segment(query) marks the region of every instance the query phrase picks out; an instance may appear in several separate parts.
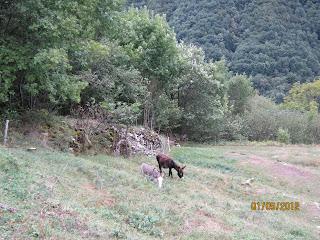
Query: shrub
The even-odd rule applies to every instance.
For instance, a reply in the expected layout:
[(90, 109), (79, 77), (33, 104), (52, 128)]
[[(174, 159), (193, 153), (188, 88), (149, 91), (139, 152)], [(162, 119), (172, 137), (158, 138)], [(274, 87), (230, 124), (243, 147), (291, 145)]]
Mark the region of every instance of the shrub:
[(281, 130), (287, 131), (291, 143), (306, 143), (304, 144), (320, 143), (320, 118), (318, 114), (314, 115), (311, 119), (308, 113), (294, 110), (283, 109), (266, 98), (260, 96), (256, 96), (251, 98), (248, 104), (248, 109), (243, 117), (243, 122), (241, 130), (242, 135), (247, 137), (251, 141), (279, 140), (279, 136), (284, 132)]
[(277, 120), (277, 116), (276, 116), (278, 112), (275, 105), (269, 100), (263, 97), (256, 96), (249, 100), (248, 109), (243, 116), (244, 120), (243, 129), (242, 128), (243, 133), (242, 134), (252, 141), (256, 141), (275, 140), (275, 134), (278, 128), (279, 128)]
[(279, 128), (277, 134), (277, 141), (283, 143), (287, 144), (290, 143), (290, 132), (289, 134), (288, 129)]

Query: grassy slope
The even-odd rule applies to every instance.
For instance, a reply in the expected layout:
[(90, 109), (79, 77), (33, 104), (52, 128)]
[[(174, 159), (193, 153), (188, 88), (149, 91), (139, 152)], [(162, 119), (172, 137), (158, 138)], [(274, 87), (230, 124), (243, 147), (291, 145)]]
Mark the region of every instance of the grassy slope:
[[(299, 212), (254, 212), (249, 209), (252, 200), (295, 201), (309, 203), (320, 200), (317, 190), (312, 186), (318, 184), (312, 181), (306, 185), (292, 184), (287, 180), (275, 177), (257, 166), (240, 163), (250, 158), (248, 154), (258, 154), (265, 157), (276, 158), (281, 155), (271, 155), (277, 150), (285, 148), (269, 147), (186, 147), (173, 149), (172, 155), (180, 162), (187, 164), (185, 176), (181, 181), (175, 174), (173, 179), (165, 179), (163, 189), (159, 190), (153, 183), (147, 181), (140, 175), (139, 166), (142, 162), (156, 163), (153, 158), (137, 157), (129, 160), (102, 155), (76, 157), (69, 154), (40, 149), (35, 152), (28, 152), (19, 148), (11, 149), (0, 148), (0, 203), (19, 209), (15, 214), (0, 210), (0, 239), (106, 239), (113, 238), (136, 239), (153, 239), (157, 238), (170, 239), (317, 239), (319, 233), (317, 228), (320, 224), (320, 219), (305, 207)], [(301, 148), (299, 152), (304, 151), (304, 166), (300, 164), (299, 157), (286, 158), (300, 168), (312, 171), (316, 177), (320, 177), (318, 161), (316, 157), (319, 152), (316, 148)], [(242, 181), (252, 177), (256, 178), (251, 187), (241, 185)]]

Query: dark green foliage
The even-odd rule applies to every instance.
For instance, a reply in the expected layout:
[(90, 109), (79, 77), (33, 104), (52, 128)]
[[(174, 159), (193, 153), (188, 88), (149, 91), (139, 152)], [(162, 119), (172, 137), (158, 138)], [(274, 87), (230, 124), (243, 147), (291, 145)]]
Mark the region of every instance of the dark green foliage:
[(204, 52), (199, 48), (192, 45), (188, 46), (180, 43), (180, 48), (182, 56), (182, 61), (183, 70), (176, 87), (178, 98), (179, 106), (182, 110), (181, 129), (182, 132), (188, 134), (190, 138), (200, 141), (215, 138), (219, 134), (218, 123), (223, 120), (223, 119), (227, 105), (226, 99), (227, 83), (230, 79), (231, 75), (224, 61), (215, 62), (215, 63), (205, 61)]
[(245, 73), (253, 77), (254, 86), (263, 94), (271, 97), (278, 102), (282, 100), (284, 96), (294, 82), (305, 82), (310, 81), (320, 74), (320, 1), (308, 0), (302, 1), (294, 0), (290, 1), (284, 0), (238, 0), (212, 1), (208, 0), (174, 1), (129, 0), (129, 4), (133, 3), (139, 6), (147, 5), (158, 12), (165, 13), (169, 24), (175, 29), (178, 39), (199, 45), (205, 50), (208, 59), (219, 60), (224, 56), (229, 63), (231, 70), (240, 74)]
[(232, 109), (232, 113), (236, 115), (244, 113), (245, 109), (245, 107), (249, 98), (249, 97), (254, 95), (254, 90), (252, 86), (252, 83), (248, 77), (244, 75), (237, 75), (233, 77), (232, 77), (228, 83), (228, 89), (229, 103)]
[(63, 1), (44, 0), (34, 1), (28, 0), (24, 1), (15, 0), (1, 2), (0, 19), (0, 73), (0, 103), (6, 103), (12, 106), (24, 108), (44, 107), (48, 108), (67, 103), (69, 101), (80, 102), (80, 94), (87, 84), (80, 76), (80, 67), (77, 63), (75, 54), (79, 47), (90, 40), (99, 40), (110, 28), (112, 24), (111, 18), (114, 13), (120, 9), (121, 1), (98, 0), (90, 1), (71, 0)]
[(153, 90), (163, 86), (171, 80), (177, 67), (176, 65), (178, 59), (175, 35), (173, 31), (162, 16), (158, 15), (153, 15), (146, 9), (139, 10), (132, 8), (125, 12), (119, 16), (118, 27), (113, 37), (125, 50), (132, 59), (132, 64), (143, 73), (143, 75), (150, 80), (150, 89)]
[(82, 101), (87, 102), (93, 98), (98, 102), (109, 102), (107, 103), (120, 102), (134, 103), (137, 101), (141, 100), (146, 89), (146, 80), (141, 75), (141, 73), (130, 64), (130, 58), (123, 48), (112, 42), (97, 42), (94, 41), (90, 42), (79, 50), (79, 55), (83, 52), (87, 52), (87, 55), (84, 55), (82, 60), (85, 64), (84, 71), (81, 72), (81, 78), (85, 80), (89, 85), (82, 93)]
[(156, 121), (155, 123), (158, 130), (167, 131), (174, 129), (175, 129), (180, 126), (181, 122), (182, 112), (182, 110), (178, 105), (177, 99), (170, 99), (167, 95), (163, 94), (159, 96), (158, 100), (155, 104), (155, 117)]
[[(179, 59), (177, 44), (173, 30), (169, 26), (163, 17), (159, 15), (154, 15), (146, 9), (140, 10), (132, 8), (117, 17), (119, 26), (112, 36), (124, 50), (130, 59), (131, 65), (139, 71), (147, 82), (145, 83), (146, 89), (144, 99), (142, 99), (144, 106), (143, 123), (145, 127), (153, 128), (159, 114), (155, 109), (161, 95), (175, 79), (179, 71), (179, 67), (178, 63)], [(159, 127), (164, 124), (169, 125), (166, 123), (160, 123)]]

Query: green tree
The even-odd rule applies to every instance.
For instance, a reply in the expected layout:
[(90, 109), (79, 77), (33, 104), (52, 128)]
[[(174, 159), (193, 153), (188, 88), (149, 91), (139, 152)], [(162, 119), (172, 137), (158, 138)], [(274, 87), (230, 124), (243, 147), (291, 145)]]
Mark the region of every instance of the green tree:
[(158, 15), (154, 15), (145, 8), (141, 10), (130, 8), (128, 11), (123, 13), (118, 16), (119, 25), (113, 36), (113, 37), (127, 53), (131, 60), (133, 66), (138, 69), (144, 78), (148, 80), (147, 88), (148, 92), (145, 96), (144, 111), (144, 125), (147, 127), (152, 127), (155, 120), (154, 106), (158, 99), (161, 93), (170, 82), (173, 81), (178, 72), (178, 54), (175, 36), (173, 31), (162, 16)]
[(233, 115), (234, 114), (243, 114), (249, 98), (250, 97), (254, 95), (254, 90), (252, 86), (252, 84), (250, 80), (247, 76), (243, 75), (236, 75), (232, 77), (228, 83), (228, 95), (229, 103), (231, 107)]
[(285, 97), (283, 107), (285, 108), (298, 110), (303, 111), (318, 112), (319, 110), (320, 96), (320, 80), (316, 80), (316, 81), (310, 83), (300, 84), (296, 84), (290, 89), (289, 94)]
[(85, 102), (93, 98), (98, 102), (119, 102), (131, 104), (136, 103), (143, 103), (147, 81), (142, 77), (140, 72), (131, 65), (130, 57), (129, 57), (124, 49), (116, 44), (111, 42), (98, 42), (92, 41), (82, 49), (79, 52), (86, 51), (85, 58), (86, 59), (80, 60), (87, 64), (81, 68), (85, 69), (82, 71), (81, 78), (88, 82), (89, 86), (82, 92), (82, 101)]
[(225, 61), (216, 62), (214, 63), (205, 61), (204, 53), (201, 49), (191, 45), (180, 44), (180, 49), (184, 65), (183, 72), (179, 80), (177, 88), (178, 93), (179, 105), (182, 109), (182, 132), (190, 135), (193, 139), (202, 140), (209, 138), (213, 138), (218, 135), (219, 129), (217, 129), (218, 123), (223, 119), (225, 107), (227, 103), (226, 98), (227, 82), (230, 77), (230, 73), (225, 65)]

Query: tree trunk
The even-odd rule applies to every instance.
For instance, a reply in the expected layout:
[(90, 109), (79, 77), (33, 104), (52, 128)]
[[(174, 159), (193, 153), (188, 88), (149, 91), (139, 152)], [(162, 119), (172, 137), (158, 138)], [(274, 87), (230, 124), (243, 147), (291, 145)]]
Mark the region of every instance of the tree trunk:
[(145, 103), (144, 110), (144, 119), (143, 124), (144, 128), (147, 128), (148, 124), (147, 119), (147, 113), (148, 111), (147, 106)]
[(150, 112), (151, 108), (150, 103), (146, 103), (145, 105), (144, 114), (144, 126), (145, 128), (149, 128), (150, 126)]

